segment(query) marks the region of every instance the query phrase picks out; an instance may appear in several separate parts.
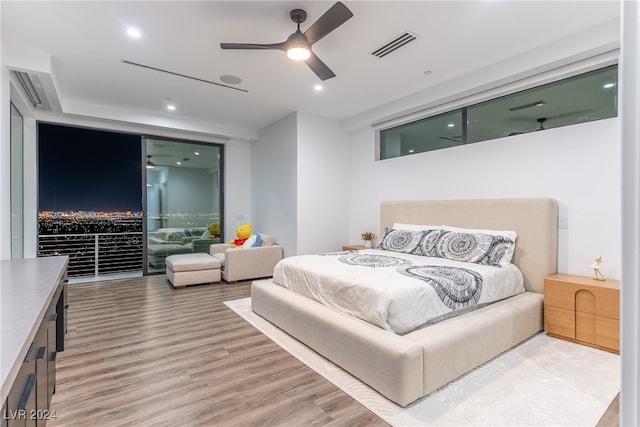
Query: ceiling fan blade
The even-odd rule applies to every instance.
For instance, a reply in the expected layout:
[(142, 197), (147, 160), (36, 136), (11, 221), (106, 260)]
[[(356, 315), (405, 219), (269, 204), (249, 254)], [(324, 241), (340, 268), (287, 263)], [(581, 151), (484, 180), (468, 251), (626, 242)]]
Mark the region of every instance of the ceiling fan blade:
[(323, 81), (332, 78), (336, 76), (330, 68), (319, 59), (315, 53), (311, 53), (311, 55), (305, 62), (318, 77)]
[(273, 50), (285, 50), (285, 44), (283, 41), (282, 43), (268, 44), (243, 43), (220, 43), (220, 47), (223, 49), (239, 49), (248, 50), (252, 49)]
[(303, 33), (309, 43), (312, 44), (318, 41), (341, 25), (353, 16), (353, 14), (342, 2), (337, 2), (330, 8)]

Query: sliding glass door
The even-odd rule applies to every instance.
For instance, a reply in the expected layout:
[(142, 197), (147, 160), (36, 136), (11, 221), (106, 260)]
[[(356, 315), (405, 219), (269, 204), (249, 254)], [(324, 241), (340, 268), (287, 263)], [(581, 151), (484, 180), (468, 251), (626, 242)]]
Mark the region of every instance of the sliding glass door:
[(146, 187), (145, 202), (146, 218), (145, 226), (146, 238), (146, 255), (145, 274), (165, 272), (165, 257), (174, 254), (200, 252), (208, 253), (210, 244), (222, 241), (223, 219), (223, 145), (217, 144), (204, 144), (174, 140), (144, 137), (146, 171), (145, 175)]

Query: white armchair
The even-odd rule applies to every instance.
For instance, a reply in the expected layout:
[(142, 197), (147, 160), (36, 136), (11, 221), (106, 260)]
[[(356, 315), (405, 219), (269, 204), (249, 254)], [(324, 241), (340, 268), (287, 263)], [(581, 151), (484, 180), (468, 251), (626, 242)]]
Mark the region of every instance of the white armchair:
[(261, 233), (262, 243), (260, 247), (237, 248), (232, 244), (227, 243), (213, 244), (210, 247), (210, 255), (217, 259), (221, 262), (221, 266), (222, 277), (225, 281), (230, 282), (268, 277), (272, 276), (275, 265), (283, 258), (283, 247), (277, 244), (272, 236)]

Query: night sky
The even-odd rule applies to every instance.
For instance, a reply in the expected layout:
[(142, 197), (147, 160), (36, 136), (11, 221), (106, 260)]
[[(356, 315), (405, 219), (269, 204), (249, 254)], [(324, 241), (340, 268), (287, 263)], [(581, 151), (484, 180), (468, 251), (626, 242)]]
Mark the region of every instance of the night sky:
[(38, 153), (39, 211), (128, 211), (142, 211), (142, 183), (141, 136), (40, 123), (38, 127)]

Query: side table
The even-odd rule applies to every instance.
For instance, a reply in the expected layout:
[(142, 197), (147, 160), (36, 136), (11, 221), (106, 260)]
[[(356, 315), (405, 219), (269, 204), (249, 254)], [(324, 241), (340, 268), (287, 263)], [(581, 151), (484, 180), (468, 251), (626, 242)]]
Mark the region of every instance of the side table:
[(353, 251), (366, 249), (364, 245), (344, 245), (346, 246), (342, 246), (342, 250), (345, 251)]
[(620, 348), (620, 282), (616, 280), (597, 281), (589, 277), (565, 274), (553, 274), (544, 279), (544, 327), (546, 332), (552, 336), (619, 354)]

